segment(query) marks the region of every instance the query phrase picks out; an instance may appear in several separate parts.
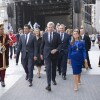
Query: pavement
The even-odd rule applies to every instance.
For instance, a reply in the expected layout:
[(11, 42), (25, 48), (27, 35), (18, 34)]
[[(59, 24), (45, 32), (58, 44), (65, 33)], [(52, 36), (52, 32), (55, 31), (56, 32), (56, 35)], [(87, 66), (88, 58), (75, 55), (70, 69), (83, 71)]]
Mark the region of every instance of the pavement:
[(57, 73), (57, 86), (52, 86), (52, 91), (53, 92), (49, 93), (45, 90), (46, 82), (46, 77), (44, 69), (44, 65), (42, 68), (41, 73), (41, 79), (38, 79), (37, 76), (37, 69), (35, 66), (34, 74), (34, 78), (33, 85), (30, 89), (28, 86), (28, 84), (25, 80), (25, 74), (20, 61), (18, 66), (15, 65), (15, 59), (11, 59), (10, 62), (10, 67), (7, 69), (5, 81), (6, 85), (4, 88), (0, 86), (0, 100), (100, 100), (100, 69), (98, 66), (98, 64), (100, 52), (97, 43), (94, 47), (93, 45), (90, 51), (89, 50), (90, 61), (93, 69), (91, 69), (87, 70), (83, 69), (82, 76), (82, 84), (79, 88), (79, 90), (76, 94), (73, 89), (72, 71), (70, 64), (69, 66), (68, 64), (67, 79), (66, 81), (62, 80), (61, 75), (60, 77)]

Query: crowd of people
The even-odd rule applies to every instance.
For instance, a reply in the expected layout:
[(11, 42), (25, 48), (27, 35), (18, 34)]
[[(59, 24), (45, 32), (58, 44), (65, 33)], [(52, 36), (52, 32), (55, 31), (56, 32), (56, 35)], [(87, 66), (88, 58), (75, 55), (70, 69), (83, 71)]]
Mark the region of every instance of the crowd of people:
[[(70, 29), (64, 30), (66, 29), (64, 24), (57, 24), (55, 29), (55, 25), (53, 22), (49, 22), (48, 21), (47, 26), (44, 32), (41, 32), (39, 28), (35, 28), (33, 32), (28, 24), (24, 25), (23, 29), (19, 28), (18, 30), (18, 34), (14, 35), (12, 31), (8, 31), (10, 32), (8, 34), (4, 34), (4, 31), (3, 24), (0, 24), (0, 76), (1, 86), (4, 87), (5, 87), (5, 73), (6, 69), (9, 65), (9, 58), (12, 59), (13, 51), (14, 49), (14, 58), (16, 58), (16, 65), (18, 65), (20, 52), (21, 54), (21, 63), (23, 67), (26, 74), (25, 79), (28, 80), (29, 84), (29, 86), (30, 88), (33, 84), (33, 72), (34, 66), (37, 66), (38, 72), (37, 71), (38, 78), (41, 78), (41, 67), (43, 64), (46, 68), (47, 85), (46, 88), (47, 91), (51, 91), (51, 83), (52, 81), (53, 85), (57, 85), (56, 78), (56, 71), (58, 70), (59, 75), (62, 75), (62, 79), (65, 80), (66, 80), (67, 68), (67, 63), (70, 64), (71, 64), (73, 73), (74, 89), (76, 92), (78, 89), (78, 87), (81, 83), (81, 76), (82, 68), (88, 68), (92, 69), (89, 58), (89, 54), (88, 53), (91, 48), (91, 40), (89, 36), (90, 35), (85, 34), (85, 30), (83, 28), (79, 29), (73, 29), (75, 30)], [(92, 42), (93, 40), (93, 35), (92, 37)], [(9, 53), (10, 51), (10, 55)]]

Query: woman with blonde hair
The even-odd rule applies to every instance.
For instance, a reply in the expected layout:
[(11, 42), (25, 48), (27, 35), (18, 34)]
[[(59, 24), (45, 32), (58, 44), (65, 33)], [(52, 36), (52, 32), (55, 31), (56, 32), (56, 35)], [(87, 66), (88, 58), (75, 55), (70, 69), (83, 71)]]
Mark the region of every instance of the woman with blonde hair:
[(73, 32), (72, 38), (69, 49), (68, 53), (69, 51), (68, 56), (68, 63), (72, 65), (73, 75), (74, 86), (74, 90), (77, 91), (78, 89), (78, 85), (81, 83), (80, 78), (82, 70), (82, 66), (84, 62), (87, 63), (86, 55), (85, 42), (83, 41), (81, 41), (80, 36), (78, 29), (76, 31), (76, 28)]
[(70, 38), (71, 41), (72, 35), (73, 30), (72, 29), (68, 29), (67, 28), (66, 33), (69, 34)]
[(67, 29), (66, 32), (67, 34), (71, 35), (71, 29)]
[(37, 56), (35, 58), (34, 56), (35, 64), (36, 65), (38, 69), (38, 73), (36, 74), (38, 74), (38, 78), (42, 77), (40, 76), (41, 66), (43, 65), (43, 61), (40, 57), (40, 50), (42, 39), (40, 32), (41, 31), (37, 28), (35, 28), (34, 31), (35, 37), (34, 42), (35, 40), (35, 45), (37, 49), (36, 52), (37, 50)]

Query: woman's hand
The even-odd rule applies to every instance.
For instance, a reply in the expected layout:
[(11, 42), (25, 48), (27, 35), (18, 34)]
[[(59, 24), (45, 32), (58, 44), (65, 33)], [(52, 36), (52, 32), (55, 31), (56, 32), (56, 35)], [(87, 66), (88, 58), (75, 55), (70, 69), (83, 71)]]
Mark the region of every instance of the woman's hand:
[(14, 54), (14, 58), (15, 60), (17, 55), (15, 54)]
[(67, 61), (68, 64), (71, 64), (71, 62), (69, 58)]
[(43, 55), (40, 55), (41, 60), (43, 60)]
[(86, 58), (84, 61), (85, 68), (88, 69), (88, 63)]
[(86, 64), (87, 63), (87, 59), (85, 59)]
[(37, 59), (37, 57), (35, 55), (34, 58), (35, 62)]

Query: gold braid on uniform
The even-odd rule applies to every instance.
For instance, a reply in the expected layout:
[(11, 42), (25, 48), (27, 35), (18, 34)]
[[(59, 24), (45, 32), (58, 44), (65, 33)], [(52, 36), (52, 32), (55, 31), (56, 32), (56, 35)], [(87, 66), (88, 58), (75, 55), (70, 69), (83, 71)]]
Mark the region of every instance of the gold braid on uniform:
[(2, 70), (6, 69), (6, 65), (5, 54), (6, 48), (4, 44), (5, 44), (6, 36), (7, 35), (3, 34), (3, 45), (0, 46), (2, 55), (3, 55), (3, 67), (0, 68), (0, 70)]

